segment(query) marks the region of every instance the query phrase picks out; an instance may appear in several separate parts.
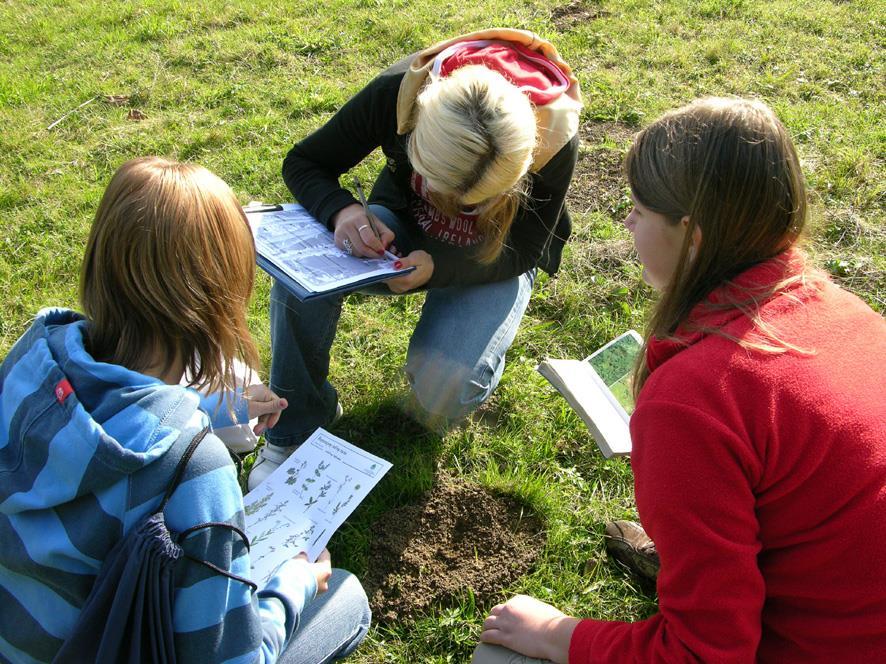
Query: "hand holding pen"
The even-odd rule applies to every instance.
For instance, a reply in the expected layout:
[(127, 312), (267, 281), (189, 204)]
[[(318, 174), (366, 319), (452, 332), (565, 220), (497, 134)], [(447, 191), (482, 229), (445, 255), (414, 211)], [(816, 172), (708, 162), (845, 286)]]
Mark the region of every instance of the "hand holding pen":
[(355, 180), (357, 193), (363, 203), (349, 205), (338, 212), (333, 219), (335, 243), (343, 250), (356, 256), (378, 258), (386, 255), (386, 247), (390, 246), (394, 239), (394, 233), (370, 212), (361, 188), (359, 182)]
[[(388, 288), (395, 293), (404, 293), (422, 286), (431, 278), (434, 268), (433, 258), (426, 251), (420, 250), (412, 251), (408, 256), (402, 257), (395, 247), (390, 248), (398, 259), (394, 264), (395, 269), (408, 268), (414, 269), (403, 276), (394, 278), (387, 281)], [(355, 189), (372, 231), (380, 238), (376, 224), (382, 224), (370, 211), (359, 180), (355, 176), (354, 181)]]
[(373, 214), (370, 210), (360, 182), (358, 178), (354, 177), (353, 181), (354, 187), (370, 228), (375, 237), (381, 242), (381, 238), (378, 230), (376, 226), (376, 221)]
[(387, 256), (395, 260), (394, 269), (415, 268), (402, 276), (392, 278), (385, 282), (389, 289), (395, 293), (404, 293), (423, 286), (433, 276), (434, 266), (433, 258), (426, 251), (418, 250), (413, 251), (407, 256), (402, 256), (392, 244), (395, 238), (394, 233), (370, 211), (359, 181), (355, 178), (354, 183), (356, 193), (362, 204), (353, 204), (342, 209), (333, 218), (335, 242), (341, 249), (356, 256), (373, 257)]

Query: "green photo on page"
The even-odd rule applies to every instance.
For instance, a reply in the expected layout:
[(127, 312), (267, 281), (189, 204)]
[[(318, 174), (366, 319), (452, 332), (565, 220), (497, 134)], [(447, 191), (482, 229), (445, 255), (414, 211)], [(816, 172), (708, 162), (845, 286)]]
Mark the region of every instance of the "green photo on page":
[(632, 391), (632, 380), (634, 365), (641, 348), (642, 340), (636, 333), (626, 333), (615, 339), (591, 355), (588, 359), (592, 367), (611, 391), (613, 395), (628, 415), (633, 412), (634, 406)]

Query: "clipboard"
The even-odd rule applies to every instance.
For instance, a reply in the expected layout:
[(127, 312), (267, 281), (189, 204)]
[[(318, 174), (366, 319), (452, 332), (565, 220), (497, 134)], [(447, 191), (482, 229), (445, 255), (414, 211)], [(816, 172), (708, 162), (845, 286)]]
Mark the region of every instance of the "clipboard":
[(256, 262), (259, 267), (282, 284), (300, 300), (305, 301), (351, 291), (414, 271), (414, 267), (395, 269), (393, 263), (399, 259), (388, 251), (383, 258), (363, 258), (349, 255), (336, 246), (332, 232), (312, 216), (300, 204), (285, 204), (279, 205), (251, 204), (244, 208), (256, 245)]

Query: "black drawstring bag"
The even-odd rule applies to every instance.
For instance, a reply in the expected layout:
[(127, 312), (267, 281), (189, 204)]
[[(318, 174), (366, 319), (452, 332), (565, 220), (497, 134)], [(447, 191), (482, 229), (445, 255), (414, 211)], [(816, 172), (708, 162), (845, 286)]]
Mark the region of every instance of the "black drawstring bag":
[(255, 591), (258, 587), (253, 582), (207, 562), (185, 554), (179, 543), (192, 532), (213, 526), (224, 527), (237, 532), (249, 548), (249, 543), (245, 533), (231, 524), (212, 522), (197, 525), (175, 535), (167, 529), (163, 512), (168, 501), (180, 482), (188, 462), (209, 429), (205, 428), (193, 438), (181, 460), (156, 512), (147, 517), (118, 542), (105, 559), (72, 633), (52, 660), (56, 664), (77, 664), (89, 661), (104, 664), (148, 662), (159, 664), (175, 663), (173, 621), (174, 583), (175, 566), (183, 559), (189, 559), (209, 567), (219, 573), (248, 585)]

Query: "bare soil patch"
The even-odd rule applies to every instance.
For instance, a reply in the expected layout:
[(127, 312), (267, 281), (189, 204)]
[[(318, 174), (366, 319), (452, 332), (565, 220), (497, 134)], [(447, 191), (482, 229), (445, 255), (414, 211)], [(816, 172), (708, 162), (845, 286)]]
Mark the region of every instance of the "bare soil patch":
[(579, 24), (608, 15), (607, 11), (586, 1), (578, 0), (574, 0), (568, 4), (556, 7), (552, 10), (551, 19), (554, 26), (560, 31), (567, 31)]
[(623, 276), (624, 267), (626, 263), (633, 263), (636, 259), (631, 239), (612, 239), (604, 241), (592, 240), (578, 240), (581, 244), (581, 250), (574, 252), (571, 265), (577, 280), (584, 281), (596, 274), (606, 274), (609, 280), (601, 286), (611, 287), (617, 282), (621, 285), (619, 276)]
[[(622, 170), (624, 147), (634, 131), (630, 126), (612, 122), (593, 122), (582, 125), (579, 130), (582, 145), (576, 165), (571, 185), (567, 194), (567, 202), (571, 211), (578, 213), (603, 212), (615, 218), (620, 214), (620, 203), (626, 183)], [(613, 150), (612, 143), (619, 147)]]
[(479, 486), (440, 476), (433, 487), (418, 503), (391, 510), (378, 519), (372, 528), (368, 573), (364, 581), (375, 620), (389, 622), (413, 619), (434, 607), (451, 605), (471, 591), (478, 606), (484, 606), (498, 600), (502, 589), (529, 572), (539, 556), (544, 543), (540, 520), (511, 496), (494, 494)]

